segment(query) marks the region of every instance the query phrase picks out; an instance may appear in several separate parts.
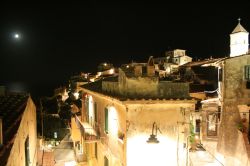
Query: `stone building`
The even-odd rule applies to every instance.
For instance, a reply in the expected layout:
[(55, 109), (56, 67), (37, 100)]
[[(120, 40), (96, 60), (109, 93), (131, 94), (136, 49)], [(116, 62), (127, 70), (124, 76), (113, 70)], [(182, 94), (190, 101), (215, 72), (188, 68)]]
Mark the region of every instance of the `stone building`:
[(168, 81), (161, 81), (155, 73), (154, 66), (151, 57), (147, 64), (135, 64), (132, 66), (127, 66), (120, 68), (118, 77), (114, 77), (84, 85), (82, 88), (83, 93), (82, 100), (83, 102), (82, 117), (75, 117), (76, 124), (80, 130), (81, 138), (75, 134), (76, 140), (76, 146), (82, 148), (83, 159), (87, 161), (90, 165), (108, 166), (159, 165), (171, 165), (184, 164), (186, 161), (187, 148), (190, 144), (188, 139), (189, 133), (190, 115), (195, 109), (196, 101), (189, 96), (189, 89), (188, 83)]
[(155, 68), (158, 73), (159, 71), (159, 76), (161, 77), (165, 77), (169, 75), (173, 75), (174, 73), (178, 72), (179, 65), (180, 66), (186, 64), (190, 62), (192, 62), (192, 57), (186, 55), (186, 50), (178, 49), (177, 49), (170, 51), (166, 51), (164, 57), (159, 57), (153, 58), (154, 60)]
[(0, 161), (1, 165), (14, 166), (35, 166), (37, 163), (37, 146), (36, 141), (37, 143), (36, 120), (36, 108), (31, 98), (24, 94), (7, 94), (0, 97), (0, 112), (1, 116), (0, 121)]
[[(195, 97), (201, 101), (201, 107), (199, 113), (201, 117), (200, 131), (200, 137), (204, 148), (214, 156), (214, 160), (216, 160), (221, 164), (229, 166), (242, 165), (246, 166), (250, 165), (249, 157), (250, 155), (249, 139), (247, 138), (249, 134), (249, 115), (250, 93), (249, 78), (250, 55), (245, 47), (248, 46), (248, 32), (244, 29), (240, 23), (238, 24), (230, 36), (231, 42), (231, 50), (230, 57), (215, 59), (199, 62), (192, 63), (184, 65), (186, 70), (191, 66), (199, 66), (201, 73), (197, 73), (194, 68), (189, 68), (192, 74), (192, 85), (195, 81), (199, 85), (205, 84), (206, 85), (213, 85), (209, 91), (204, 88), (199, 92), (190, 96)], [(205, 73), (208, 68), (212, 69), (210, 73), (211, 77), (206, 73), (206, 79), (200, 79), (201, 75)], [(202, 91), (203, 96), (197, 94), (201, 94)]]

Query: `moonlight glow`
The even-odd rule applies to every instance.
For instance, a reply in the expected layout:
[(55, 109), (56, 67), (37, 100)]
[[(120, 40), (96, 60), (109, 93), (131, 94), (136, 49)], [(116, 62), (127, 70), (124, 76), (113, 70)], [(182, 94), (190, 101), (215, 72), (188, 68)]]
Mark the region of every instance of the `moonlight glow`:
[(17, 39), (15, 40), (20, 39), (20, 34), (16, 33), (14, 33), (13, 37), (15, 38), (13, 39)]

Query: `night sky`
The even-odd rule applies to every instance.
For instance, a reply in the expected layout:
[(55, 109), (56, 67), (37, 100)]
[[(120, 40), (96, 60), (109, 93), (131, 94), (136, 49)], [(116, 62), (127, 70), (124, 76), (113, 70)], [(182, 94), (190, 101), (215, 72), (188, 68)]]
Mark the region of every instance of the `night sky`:
[[(132, 61), (146, 62), (149, 56), (162, 56), (164, 51), (178, 48), (187, 50), (187, 54), (195, 59), (199, 58), (216, 57), (224, 57), (229, 55), (229, 35), (238, 23), (237, 19), (241, 16), (241, 24), (250, 32), (250, 21), (248, 5), (243, 3), (223, 6), (219, 4), (180, 4), (157, 3), (155, 4), (142, 2), (124, 3), (120, 2), (112, 3), (100, 3), (93, 1), (83, 1), (86, 3), (56, 4), (51, 3), (45, 4), (38, 3), (16, 4), (1, 4), (0, 45), (0, 85), (6, 85), (10, 88), (26, 90), (30, 91), (32, 95), (49, 95), (53, 93), (53, 89), (62, 85), (68, 80), (70, 76), (82, 71), (95, 73), (97, 69), (97, 65), (102, 62), (108, 62), (112, 63), (117, 67), (123, 63), (128, 63)], [(12, 36), (15, 32), (20, 33), (21, 38), (17, 41)]]

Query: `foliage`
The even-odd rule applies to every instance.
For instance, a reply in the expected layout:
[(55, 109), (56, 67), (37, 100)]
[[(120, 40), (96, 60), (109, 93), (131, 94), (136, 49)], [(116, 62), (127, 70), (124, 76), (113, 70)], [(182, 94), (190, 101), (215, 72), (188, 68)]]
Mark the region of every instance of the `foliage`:
[(67, 104), (65, 104), (60, 107), (59, 115), (61, 119), (66, 120), (70, 120), (71, 118), (71, 106)]
[(191, 122), (189, 128), (190, 126), (190, 140), (189, 138), (190, 144), (193, 144), (195, 141), (195, 135), (194, 130), (194, 126)]
[(82, 102), (80, 98), (77, 100), (76, 100), (73, 102), (79, 109), (82, 108)]
[(49, 115), (45, 115), (43, 118), (43, 123), (44, 128), (43, 129), (45, 138), (52, 139), (54, 138), (54, 132), (57, 132), (57, 139), (59, 140), (63, 139), (65, 135), (66, 135), (68, 131), (67, 131), (65, 123), (57, 116)]
[(242, 123), (240, 122), (236, 124), (238, 125), (236, 126), (238, 130), (242, 131), (243, 132), (244, 131), (244, 127)]
[(51, 98), (46, 98), (42, 99), (43, 112), (46, 112), (48, 114), (57, 114), (59, 107), (58, 108), (57, 98), (55, 97)]

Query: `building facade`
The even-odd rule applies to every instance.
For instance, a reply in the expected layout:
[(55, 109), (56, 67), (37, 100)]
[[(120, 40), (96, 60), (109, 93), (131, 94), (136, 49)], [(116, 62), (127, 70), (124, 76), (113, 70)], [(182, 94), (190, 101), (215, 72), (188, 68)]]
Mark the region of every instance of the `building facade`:
[[(185, 164), (189, 145), (190, 125), (190, 116), (195, 110), (196, 101), (189, 97), (188, 88), (188, 84), (177, 82), (161, 82), (154, 73), (154, 69), (149, 61), (144, 70), (143, 66), (130, 69), (120, 69), (118, 78), (109, 79), (85, 85), (82, 89), (83, 95), (82, 99), (83, 103), (82, 117), (76, 118), (81, 134), (81, 145), (83, 148), (83, 158), (87, 161), (89, 165), (108, 166), (116, 166), (151, 165), (169, 165)], [(138, 76), (138, 69), (141, 74)]]
[(21, 94), (16, 95), (12, 95), (0, 96), (0, 100), (1, 108), (0, 112), (2, 116), (1, 121), (1, 143), (0, 156), (1, 164), (9, 166), (33, 166), (37, 165), (37, 147), (36, 112), (36, 108), (31, 98)]

